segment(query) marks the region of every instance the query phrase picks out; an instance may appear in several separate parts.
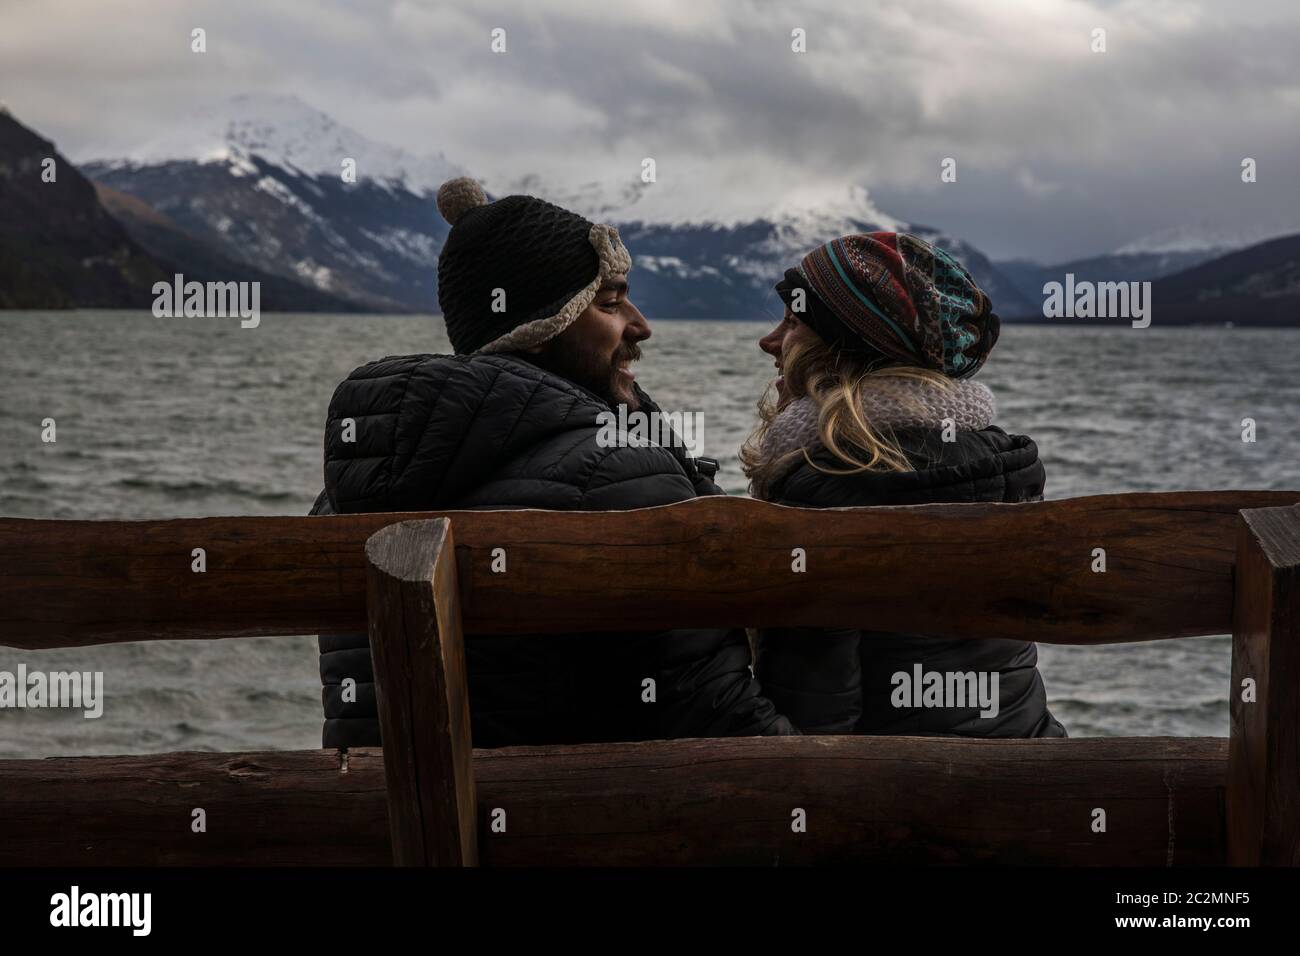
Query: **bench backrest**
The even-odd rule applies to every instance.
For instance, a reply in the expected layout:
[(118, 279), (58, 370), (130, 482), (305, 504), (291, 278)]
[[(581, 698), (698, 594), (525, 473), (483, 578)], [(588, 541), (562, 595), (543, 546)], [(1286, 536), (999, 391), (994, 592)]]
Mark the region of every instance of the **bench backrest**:
[[(454, 523), (463, 622), (467, 633), (579, 631), (622, 619), (629, 627), (871, 624), (874, 629), (1087, 644), (1223, 633), (1231, 631), (1237, 511), (1295, 504), (1300, 493), (1243, 491), (1112, 495), (1014, 505), (975, 504), (816, 510), (792, 509), (746, 499), (712, 498), (618, 514), (502, 511), (444, 512)], [(385, 525), (431, 513), (311, 517), (235, 517), (141, 521), (70, 521), (0, 518), (0, 645), (36, 648), (169, 638), (207, 638), (335, 632), (366, 628), (364, 541)], [(502, 549), (508, 573), (493, 573), (495, 549)], [(1104, 549), (1105, 573), (1096, 573), (1097, 549)], [(206, 571), (195, 572), (198, 548)]]
[[(370, 629), (383, 738), (384, 806), (377, 802), (375, 754), (255, 754), (0, 761), (0, 863), (39, 851), (47, 862), (255, 862), (261, 850), (274, 862), (373, 862), (387, 852), (404, 864), (684, 862), (1003, 862), (1300, 864), (1300, 494), (1289, 491), (1119, 495), (1018, 505), (959, 505), (806, 511), (735, 499), (708, 499), (628, 513), (471, 512), (117, 522), (0, 519), (0, 646), (39, 648), (167, 638), (204, 638)], [(1208, 738), (1006, 741), (847, 738), (704, 740), (471, 751), (463, 633), (603, 628), (614, 617), (632, 628), (683, 625), (858, 625), (969, 637), (1014, 637), (1060, 643), (1101, 643), (1233, 632), (1229, 744)], [(224, 836), (198, 850), (182, 822), (196, 800), (225, 819)], [(817, 826), (791, 839), (789, 815), (793, 804), (816, 815)], [(489, 817), (509, 806), (511, 833), (488, 836)], [(1108, 830), (1089, 829), (1097, 806), (1112, 810)], [(720, 826), (724, 803), (744, 826)]]

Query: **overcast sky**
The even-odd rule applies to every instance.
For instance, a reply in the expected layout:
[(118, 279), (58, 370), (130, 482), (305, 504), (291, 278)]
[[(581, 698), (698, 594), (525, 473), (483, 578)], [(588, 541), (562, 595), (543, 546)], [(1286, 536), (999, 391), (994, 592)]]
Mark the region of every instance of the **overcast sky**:
[[(533, 173), (558, 185), (638, 180), (643, 156), (656, 158), (659, 181), (680, 209), (743, 217), (805, 197), (813, 202), (863, 184), (880, 208), (901, 219), (942, 227), (997, 257), (1026, 256), (1050, 261), (1103, 252), (1146, 235), (1185, 225), (1236, 233), (1300, 231), (1300, 5), (1293, 0), (1103, 2), (1099, 0), (924, 0), (782, 4), (735, 0), (594, 0), (445, 3), (410, 0), (0, 0), (0, 100), (75, 160), (118, 154), (184, 121), (193, 108), (251, 90), (294, 94), (369, 136), (419, 152), (439, 152), (483, 178), (507, 182)], [(189, 52), (191, 28), (207, 29), (208, 53)], [(1257, 160), (1259, 182), (1241, 183), (1242, 158)], [(939, 182), (944, 157), (957, 160), (957, 183)], [(792, 29), (806, 30), (807, 54), (791, 52)], [(506, 54), (489, 49), (494, 27), (506, 30)], [(1106, 29), (1106, 53), (1091, 51), (1093, 29)]]

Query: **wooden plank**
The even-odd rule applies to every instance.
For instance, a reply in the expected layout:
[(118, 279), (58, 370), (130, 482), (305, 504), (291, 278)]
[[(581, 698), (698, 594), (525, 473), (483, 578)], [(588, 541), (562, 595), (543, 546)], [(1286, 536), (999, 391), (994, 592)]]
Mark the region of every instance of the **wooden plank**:
[[(0, 866), (140, 865), (145, 866), (303, 865), (324, 866), (357, 865), (392, 866), (382, 752), (344, 754), (331, 750), (209, 753), (185, 752), (138, 756), (65, 757), (34, 760), (0, 760)], [(202, 808), (206, 815), (206, 833), (192, 832), (193, 810)]]
[[(1300, 507), (1283, 507), (1244, 511), (1240, 515), (1230, 704), (1231, 722), (1227, 797), (1229, 862), (1234, 865), (1300, 865)], [(1253, 682), (1253, 695), (1248, 691), (1247, 682)]]
[[(1300, 492), (1191, 492), (1103, 496), (1015, 505), (943, 505), (891, 508), (800, 510), (739, 498), (705, 498), (665, 507), (617, 513), (448, 512), (456, 527), (464, 628), (472, 634), (671, 626), (858, 625), (970, 637), (1010, 637), (1061, 643), (1100, 643), (1230, 632), (1237, 510), (1300, 502)], [(0, 643), (21, 647), (75, 646), (132, 640), (297, 634), (366, 629), (364, 540), (384, 525), (432, 514), (381, 514), (302, 518), (216, 518), (142, 522), (103, 522), (0, 519)], [(508, 573), (491, 573), (492, 548), (506, 548)], [(191, 550), (206, 548), (207, 572), (191, 572)], [(1093, 548), (1107, 551), (1107, 573), (1091, 572)], [(791, 550), (806, 549), (807, 572), (792, 573)]]
[[(1224, 862), (1223, 799), (1228, 757), (1224, 738), (1094, 738), (1071, 740), (960, 740), (927, 738), (807, 737), (695, 740), (474, 751), (481, 862), (486, 865), (801, 864), (903, 864), (1220, 865)], [(381, 751), (355, 750), (342, 762), (334, 751), (0, 760), (0, 865), (385, 865), (391, 860)], [(191, 808), (207, 808), (208, 833), (190, 832)], [(806, 810), (807, 832), (793, 833), (791, 813)], [(1092, 831), (1095, 808), (1106, 810), (1107, 832)], [(505, 813), (505, 832), (492, 832), (488, 824), (497, 809)]]
[(385, 762), (389, 819), (395, 865), (404, 866), (477, 866), (475, 803), (468, 693), (452, 531), (447, 519), (405, 522), (379, 530), (367, 542), (369, 631), (382, 740), (390, 752), (401, 756)]

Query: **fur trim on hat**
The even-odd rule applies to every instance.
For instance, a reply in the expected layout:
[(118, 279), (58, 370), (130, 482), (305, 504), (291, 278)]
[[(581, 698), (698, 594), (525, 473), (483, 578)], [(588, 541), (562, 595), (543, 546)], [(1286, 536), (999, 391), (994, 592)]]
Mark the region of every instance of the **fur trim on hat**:
[(631, 257), (622, 243), (616, 228), (603, 224), (593, 224), (588, 237), (599, 258), (598, 275), (571, 299), (553, 316), (538, 319), (516, 328), (478, 349), (478, 354), (523, 350), (544, 343), (567, 329), (590, 304), (604, 281), (611, 276), (628, 273), (631, 268)]

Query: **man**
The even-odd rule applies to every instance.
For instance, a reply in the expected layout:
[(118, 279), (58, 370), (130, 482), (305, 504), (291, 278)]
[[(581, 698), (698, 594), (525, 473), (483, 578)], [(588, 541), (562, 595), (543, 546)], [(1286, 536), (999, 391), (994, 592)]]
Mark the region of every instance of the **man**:
[[(438, 193), (439, 212), (453, 225), (438, 262), (439, 300), (455, 354), (390, 357), (358, 368), (335, 391), (328, 414), (325, 444), (325, 487), (312, 514), (488, 508), (618, 510), (655, 506), (719, 492), (707, 471), (677, 447), (599, 443), (600, 419), (622, 404), (653, 414), (659, 409), (637, 385), (631, 367), (651, 329), (628, 297), (629, 256), (615, 230), (530, 196), (511, 196), (489, 203), (477, 183), (465, 177), (445, 183)], [(477, 746), (799, 733), (761, 693), (750, 668), (749, 647), (743, 630), (683, 629), (669, 632), (548, 636), (472, 635), (465, 641), (473, 742)], [(326, 747), (380, 745), (366, 635), (320, 636)], [(642, 702), (642, 681), (655, 678), (657, 702)], [(356, 681), (356, 701), (344, 700), (343, 680)], [(344, 419), (354, 422), (354, 441), (344, 441)]]

